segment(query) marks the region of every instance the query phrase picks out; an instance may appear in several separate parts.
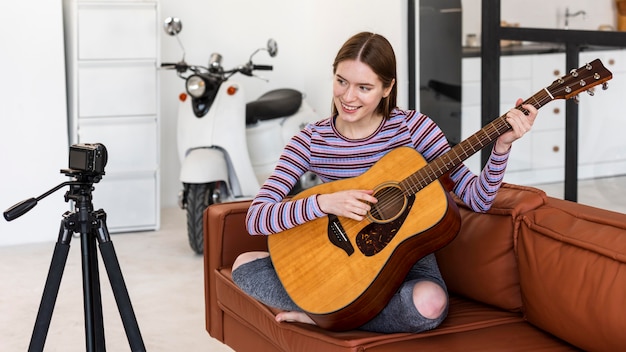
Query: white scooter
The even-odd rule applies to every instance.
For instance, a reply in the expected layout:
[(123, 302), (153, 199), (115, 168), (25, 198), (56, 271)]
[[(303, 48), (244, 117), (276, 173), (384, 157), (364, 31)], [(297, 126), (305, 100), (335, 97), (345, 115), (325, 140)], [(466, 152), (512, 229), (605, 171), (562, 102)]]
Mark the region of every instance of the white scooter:
[[(188, 65), (184, 60), (184, 51), (178, 35), (183, 27), (179, 19), (170, 17), (165, 20), (164, 27), (166, 33), (176, 37), (183, 51), (183, 60), (177, 63), (162, 63), (162, 67), (176, 70), (178, 76), (186, 81), (186, 93), (180, 93), (177, 132), (178, 153), (181, 163), (180, 180), (183, 184), (183, 189), (179, 196), (179, 205), (187, 211), (187, 227), (190, 246), (198, 254), (203, 253), (203, 211), (211, 204), (253, 198), (273, 170), (285, 145), (289, 139), (308, 123), (316, 121), (318, 117), (310, 106), (303, 99), (302, 93), (292, 89), (280, 89), (267, 92), (255, 101), (247, 102), (242, 85), (228, 79), (237, 72), (252, 77), (255, 70), (272, 70), (272, 65), (255, 65), (252, 61), (254, 55), (261, 51), (267, 51), (272, 58), (277, 54), (277, 43), (270, 38), (266, 48), (257, 49), (246, 64), (227, 71), (221, 66), (221, 54), (213, 53), (210, 58), (208, 67)], [(293, 193), (318, 183), (315, 175), (308, 174), (303, 176)]]

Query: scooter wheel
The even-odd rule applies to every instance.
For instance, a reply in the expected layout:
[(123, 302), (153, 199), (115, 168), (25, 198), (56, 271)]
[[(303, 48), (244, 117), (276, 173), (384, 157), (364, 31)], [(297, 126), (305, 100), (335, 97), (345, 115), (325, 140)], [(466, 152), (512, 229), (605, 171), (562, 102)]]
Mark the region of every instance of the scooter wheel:
[(193, 251), (198, 254), (202, 254), (204, 247), (203, 224), (203, 212), (211, 204), (220, 202), (219, 191), (219, 187), (218, 183), (206, 183), (204, 184), (187, 184), (186, 208), (187, 214), (187, 229), (189, 244)]

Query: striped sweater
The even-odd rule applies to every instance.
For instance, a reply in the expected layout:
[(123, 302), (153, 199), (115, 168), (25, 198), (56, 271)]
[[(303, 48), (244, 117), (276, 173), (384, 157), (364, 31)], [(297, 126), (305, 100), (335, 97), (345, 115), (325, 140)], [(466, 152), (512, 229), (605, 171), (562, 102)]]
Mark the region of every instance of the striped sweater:
[[(246, 219), (248, 232), (254, 235), (267, 235), (283, 231), (308, 221), (327, 215), (320, 208), (314, 195), (299, 200), (283, 200), (302, 174), (308, 171), (315, 173), (324, 182), (359, 176), (366, 171), (390, 150), (402, 146), (409, 146), (414, 148), (429, 162), (448, 151), (450, 147), (442, 131), (429, 117), (416, 111), (395, 109), (387, 120), (369, 137), (357, 140), (347, 139), (339, 134), (335, 128), (333, 118), (328, 118), (308, 125), (290, 140), (283, 152), (273, 173), (264, 184), (250, 206)], [(483, 212), (489, 209), (502, 182), (509, 154), (499, 154), (492, 150), (491, 157), (479, 176), (475, 175), (463, 163), (451, 170), (450, 177), (454, 183), (453, 192), (475, 211)]]

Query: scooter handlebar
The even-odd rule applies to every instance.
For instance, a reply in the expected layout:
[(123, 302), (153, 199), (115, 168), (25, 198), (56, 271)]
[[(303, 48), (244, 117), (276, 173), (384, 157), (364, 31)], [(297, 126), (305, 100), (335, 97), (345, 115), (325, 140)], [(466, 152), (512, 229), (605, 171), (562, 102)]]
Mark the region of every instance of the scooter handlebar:
[(273, 70), (273, 66), (271, 65), (254, 65), (253, 68), (253, 70)]
[(177, 72), (184, 73), (191, 67), (184, 62), (179, 62), (177, 63), (161, 63), (161, 67), (168, 69), (176, 69)]

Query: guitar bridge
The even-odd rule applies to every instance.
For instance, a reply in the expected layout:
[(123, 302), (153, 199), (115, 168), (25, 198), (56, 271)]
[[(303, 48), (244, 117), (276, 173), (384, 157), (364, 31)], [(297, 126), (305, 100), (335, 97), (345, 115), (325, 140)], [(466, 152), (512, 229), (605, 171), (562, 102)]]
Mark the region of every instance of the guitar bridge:
[(337, 216), (329, 213), (328, 217), (329, 219), (327, 231), (328, 237), (331, 243), (337, 247), (345, 251), (348, 256), (352, 255), (354, 252), (354, 248), (351, 243)]

